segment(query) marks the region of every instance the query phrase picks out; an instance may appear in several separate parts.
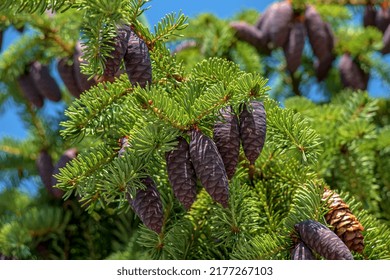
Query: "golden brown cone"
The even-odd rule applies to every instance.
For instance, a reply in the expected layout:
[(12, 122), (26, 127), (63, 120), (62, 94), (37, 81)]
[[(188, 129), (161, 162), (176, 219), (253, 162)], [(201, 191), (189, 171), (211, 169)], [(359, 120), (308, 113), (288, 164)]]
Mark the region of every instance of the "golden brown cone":
[(348, 205), (342, 200), (338, 194), (331, 190), (326, 187), (323, 194), (322, 200), (326, 201), (328, 206), (330, 210), (325, 216), (327, 223), (332, 226), (334, 231), (337, 235), (347, 246), (350, 250), (355, 252), (362, 253), (364, 246), (364, 238), (361, 232), (365, 229), (358, 220), (352, 213)]

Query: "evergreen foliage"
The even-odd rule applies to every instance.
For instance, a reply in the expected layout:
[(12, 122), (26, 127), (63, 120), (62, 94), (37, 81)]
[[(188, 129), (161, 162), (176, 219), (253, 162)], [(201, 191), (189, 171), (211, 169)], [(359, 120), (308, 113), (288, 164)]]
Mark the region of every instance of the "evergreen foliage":
[[(0, 112), (7, 110), (7, 103), (15, 103), (30, 134), (23, 141), (3, 136), (0, 143), (0, 257), (21, 259), (289, 259), (300, 237), (294, 226), (305, 220), (314, 220), (332, 230), (325, 217), (330, 208), (322, 198), (325, 186), (337, 192), (363, 226), (364, 248), (362, 252), (352, 252), (354, 259), (390, 259), (390, 94), (385, 98), (373, 98), (368, 91), (346, 89), (340, 78), (337, 59), (346, 53), (353, 57), (363, 71), (381, 79), (386, 87), (390, 87), (389, 66), (380, 52), (383, 48), (382, 33), (376, 26), (351, 25), (351, 19), (362, 14), (365, 1), (291, 1), (295, 13), (302, 13), (308, 3), (312, 4), (334, 33), (333, 60), (329, 71), (322, 82), (316, 76), (316, 56), (306, 41), (299, 67), (293, 72), (289, 71), (282, 48), (271, 48), (265, 51), (238, 38), (231, 22), (242, 21), (249, 25), (256, 25), (260, 12), (253, 10), (240, 11), (232, 18), (223, 20), (211, 14), (202, 14), (191, 20), (181, 13), (167, 14), (152, 30), (148, 27), (143, 13), (147, 8), (148, 0), (34, 1), (6, 1), (0, 3), (0, 31), (16, 27), (25, 29), (19, 38), (0, 54)], [(249, 162), (241, 146), (236, 171), (229, 175), (228, 198), (223, 205), (215, 201), (205, 188), (206, 183), (198, 178), (196, 199), (187, 210), (176, 198), (168, 177), (166, 155), (177, 147), (179, 138), (190, 143), (195, 130), (212, 142), (214, 124), (221, 121), (221, 111), (228, 107), (237, 117), (245, 107), (250, 112), (253, 101), (263, 102), (266, 115), (266, 136), (264, 146), (255, 162)], [(53, 103), (45, 100), (43, 109), (36, 108), (25, 98), (17, 80), (34, 61), (49, 66), (54, 73), (59, 60), (73, 57), (77, 44), (82, 46), (80, 65), (82, 73), (75, 71), (75, 75), (85, 74), (94, 85), (75, 98), (60, 80), (62, 95), (58, 111), (50, 116), (49, 111)], [(153, 82), (141, 85), (131, 82), (125, 72), (125, 63), (116, 61), (120, 66), (119, 74), (109, 81), (102, 78), (108, 57), (112, 59), (118, 28), (126, 24), (144, 42), (150, 57)], [(144, 178), (153, 179), (162, 207), (161, 230), (154, 231), (142, 223), (129, 202), (135, 200), (137, 192), (145, 190)], [(55, 188), (65, 194), (60, 198), (53, 197), (44, 186), (36, 165), (41, 150), (45, 150), (55, 165), (68, 148), (77, 148), (78, 155), (55, 173)], [(35, 194), (26, 194), (21, 189), (26, 184), (38, 190)], [(213, 155), (207, 154), (207, 161), (212, 162)]]

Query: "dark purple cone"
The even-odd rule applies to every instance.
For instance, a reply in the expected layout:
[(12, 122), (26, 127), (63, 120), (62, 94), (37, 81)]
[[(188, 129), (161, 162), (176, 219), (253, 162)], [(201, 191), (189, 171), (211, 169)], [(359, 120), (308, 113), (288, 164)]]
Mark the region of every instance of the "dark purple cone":
[(220, 111), (222, 117), (214, 124), (214, 133), (213, 138), (219, 152), (222, 158), (224, 164), (228, 179), (232, 178), (235, 172), (238, 163), (240, 147), (240, 136), (239, 125), (237, 116), (233, 114), (230, 107), (226, 107)]
[(226, 171), (222, 159), (214, 142), (199, 131), (193, 130), (191, 134), (190, 149), (190, 155), (195, 171), (197, 177), (206, 190), (210, 195), (214, 201), (219, 202), (224, 208), (228, 207), (229, 193), (229, 186)]
[(83, 92), (90, 89), (92, 86), (96, 85), (96, 83), (94, 79), (89, 79), (88, 81), (88, 76), (82, 73), (81, 72), (81, 68), (80, 66), (82, 62), (82, 57), (81, 59), (82, 53), (82, 47), (79, 41), (76, 45), (75, 50), (73, 56), (74, 63), (73, 64), (73, 69), (75, 78), (79, 89)]
[(321, 18), (321, 17), (317, 12), (313, 6), (307, 6), (305, 13), (305, 24), (310, 44), (312, 48), (314, 55), (321, 61), (325, 59), (329, 54), (332, 50), (329, 50), (330, 40), (328, 31), (325, 22)]
[(113, 45), (114, 49), (106, 59), (104, 73), (105, 76), (112, 77), (116, 76), (116, 73), (119, 71), (121, 62), (124, 57), (125, 54), (127, 49), (127, 44), (130, 36), (131, 30), (129, 26), (128, 25), (124, 25), (120, 27), (119, 27), (117, 31), (117, 36), (113, 38)]
[(313, 254), (309, 248), (301, 241), (297, 243), (292, 251), (291, 255), (291, 259), (294, 260), (315, 260), (315, 258), (313, 255)]
[(295, 229), (299, 234), (302, 240), (309, 248), (325, 258), (329, 260), (353, 260), (353, 256), (348, 248), (340, 238), (332, 231), (328, 228), (322, 224), (316, 221), (310, 220), (306, 220), (295, 225)]
[(327, 35), (328, 49), (329, 51), (327, 55), (320, 60), (318, 59), (315, 61), (314, 66), (316, 74), (317, 80), (320, 81), (324, 80), (332, 66), (335, 57), (332, 52), (332, 51), (334, 47), (334, 36), (330, 26), (328, 23), (325, 23), (325, 30)]
[(255, 27), (262, 31), (266, 39), (267, 44), (269, 42), (273, 45), (269, 46), (272, 48), (279, 47), (283, 47), (288, 39), (290, 24), (292, 20), (293, 12), (292, 5), (288, 2), (279, 2), (273, 4), (265, 11), (263, 15), (260, 19), (255, 25)]
[(53, 174), (54, 168), (51, 156), (49, 154), (46, 150), (41, 150), (36, 160), (36, 164), (38, 172), (39, 175), (43, 183), (43, 184), (49, 193), (55, 197), (55, 191), (52, 187)]
[(292, 27), (290, 31), (288, 40), (284, 46), (284, 53), (286, 58), (287, 68), (291, 73), (294, 73), (300, 65), (305, 42), (306, 31), (303, 23), (299, 22), (295, 22)]
[(194, 168), (190, 158), (189, 147), (188, 142), (183, 138), (181, 137), (177, 140), (179, 141), (177, 147), (173, 150), (166, 153), (166, 159), (167, 169), (169, 181), (172, 186), (174, 193), (175, 197), (182, 203), (184, 207), (188, 210), (196, 199), (196, 177)]
[(382, 8), (377, 11), (375, 25), (382, 33), (386, 33), (385, 32), (390, 23), (390, 10), (386, 8), (387, 9), (385, 9)]
[(142, 180), (142, 182), (146, 187), (146, 189), (141, 189), (137, 190), (134, 200), (127, 196), (129, 202), (135, 212), (139, 217), (144, 224), (146, 226), (157, 233), (160, 233), (162, 229), (164, 217), (163, 216), (163, 210), (161, 198), (156, 186), (152, 179), (148, 177)]
[(371, 26), (375, 26), (376, 18), (376, 9), (374, 5), (368, 4), (365, 7), (363, 18), (363, 26), (366, 27)]
[(258, 50), (262, 52), (269, 52), (268, 48), (267, 47), (267, 41), (265, 36), (263, 32), (255, 27), (245, 22), (233, 22), (229, 25), (236, 31), (235, 35), (238, 39), (246, 42), (250, 44), (256, 48)]
[(133, 32), (131, 32), (128, 43), (126, 53), (124, 59), (126, 71), (130, 81), (134, 85), (138, 84), (142, 87), (146, 87), (147, 84), (151, 84), (152, 80), (152, 73), (151, 62), (148, 48), (145, 42), (141, 39)]
[(50, 74), (50, 71), (48, 67), (36, 61), (30, 66), (30, 70), (31, 76), (35, 84), (41, 95), (52, 101), (57, 102), (61, 100), (61, 92), (56, 82)]
[[(58, 174), (60, 172), (60, 168), (61, 168), (65, 167), (67, 163), (71, 161), (72, 159), (76, 158), (77, 154), (77, 150), (76, 148), (73, 148), (66, 150), (60, 158), (54, 167), (53, 174), (54, 175)], [(64, 193), (63, 191), (57, 188), (52, 188), (52, 193), (55, 197), (60, 198)], [(52, 177), (52, 186), (56, 185), (58, 183), (57, 179), (53, 176)]]
[(386, 30), (383, 36), (383, 45), (384, 45), (382, 50), (382, 54), (386, 54), (390, 53), (390, 25), (389, 25)]
[(266, 134), (266, 114), (263, 103), (258, 101), (251, 101), (250, 104), (251, 107), (249, 111), (248, 110), (246, 105), (245, 105), (239, 117), (240, 125), (240, 135), (244, 152), (251, 165), (254, 164), (256, 160), (259, 156), (263, 148), (265, 142)]
[(35, 85), (30, 73), (26, 73), (28, 74), (22, 74), (18, 79), (18, 84), (23, 94), (32, 104), (38, 108), (39, 108), (43, 107), (44, 101), (44, 99)]
[(369, 77), (369, 75), (362, 70), (357, 63), (353, 60), (349, 54), (344, 54), (341, 58), (339, 64), (339, 69), (341, 81), (344, 87), (349, 88), (356, 90), (361, 89), (359, 90), (364, 90), (367, 88)]
[(82, 91), (81, 90), (78, 86), (76, 80), (75, 74), (73, 70), (73, 61), (71, 66), (68, 64), (67, 59), (63, 58), (62, 58), (58, 61), (57, 66), (57, 68), (61, 78), (65, 85), (68, 90), (74, 97), (79, 98)]

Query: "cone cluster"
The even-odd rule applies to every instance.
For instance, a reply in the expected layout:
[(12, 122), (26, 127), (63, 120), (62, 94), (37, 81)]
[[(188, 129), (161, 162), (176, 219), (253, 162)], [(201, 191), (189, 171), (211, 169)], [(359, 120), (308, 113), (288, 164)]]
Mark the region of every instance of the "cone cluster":
[(145, 42), (140, 38), (136, 34), (131, 28), (130, 26), (124, 25), (117, 29), (117, 34), (113, 41), (113, 45), (114, 49), (106, 59), (104, 73), (102, 79), (106, 81), (113, 81), (115, 76), (117, 76), (120, 71), (120, 66), (123, 60), (124, 62), (126, 72), (130, 81), (133, 85), (137, 85), (144, 87), (152, 82), (152, 73), (151, 62), (148, 48)]
[(383, 45), (382, 54), (386, 54), (390, 53), (390, 10), (388, 2), (384, 1), (378, 10), (374, 5), (370, 3), (366, 5), (363, 18), (363, 23), (364, 27), (371, 26), (378, 28), (383, 34)]
[(47, 99), (54, 102), (57, 102), (61, 100), (61, 92), (59, 87), (54, 79), (50, 74), (49, 66), (44, 65), (37, 61), (34, 61), (27, 67), (22, 75), (18, 77), (18, 84), (21, 91), (28, 101), (36, 107), (41, 108), (44, 104), (44, 100)]
[(348, 248), (340, 238), (332, 231), (328, 228), (322, 224), (316, 221), (312, 220), (305, 220), (295, 225), (295, 230), (299, 233), (300, 239), (310, 250), (329, 260), (353, 260), (353, 256)]
[(334, 45), (334, 38), (333, 33), (329, 25), (323, 21), (314, 6), (307, 5), (304, 11), (294, 10), (290, 0), (275, 3), (270, 6), (253, 26), (249, 25), (244, 22), (235, 22), (231, 23), (232, 28), (236, 30), (236, 35), (239, 39), (247, 42), (253, 45), (260, 51), (268, 53), (273, 49), (279, 47), (283, 48), (286, 60), (287, 68), (291, 73), (295, 72), (301, 63), (301, 59), (304, 47), (306, 35), (308, 38), (314, 54), (317, 58), (314, 64), (316, 70), (316, 74), (319, 81), (323, 80), (331, 67), (334, 57), (332, 53)]
[(323, 194), (322, 200), (326, 201), (329, 211), (325, 216), (327, 223), (333, 227), (334, 231), (337, 235), (346, 245), (350, 250), (355, 252), (362, 253), (364, 248), (364, 239), (362, 233), (364, 228), (358, 220), (352, 213), (348, 205), (342, 200), (338, 194), (326, 188)]

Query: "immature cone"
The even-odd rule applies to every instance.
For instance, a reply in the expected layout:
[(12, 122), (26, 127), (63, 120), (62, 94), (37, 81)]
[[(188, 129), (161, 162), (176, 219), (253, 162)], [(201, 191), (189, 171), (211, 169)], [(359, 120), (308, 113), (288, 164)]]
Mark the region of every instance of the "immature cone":
[(32, 104), (38, 108), (39, 108), (43, 107), (44, 103), (44, 99), (35, 85), (35, 84), (29, 72), (21, 75), (18, 79), (18, 84), (23, 94)]
[(309, 248), (325, 258), (329, 260), (353, 260), (353, 257), (351, 253), (348, 248), (338, 236), (332, 231), (322, 224), (316, 221), (310, 220), (305, 220), (295, 225), (295, 229), (299, 234), (301, 239)]
[(179, 137), (177, 147), (173, 150), (166, 153), (166, 160), (168, 177), (169, 181), (172, 186), (174, 193), (175, 197), (180, 201), (187, 210), (191, 207), (196, 198), (196, 176), (194, 168), (190, 158), (189, 146), (187, 142), (183, 137)]
[(240, 127), (240, 135), (244, 152), (251, 165), (254, 164), (256, 160), (259, 156), (263, 148), (265, 142), (266, 134), (266, 114), (263, 103), (258, 101), (250, 101), (250, 109), (248, 110), (245, 104), (243, 110), (239, 115)]
[(291, 73), (295, 72), (301, 63), (301, 59), (304, 47), (306, 33), (305, 28), (302, 22), (297, 21), (293, 25), (290, 31), (288, 40), (283, 48), (285, 57), (286, 57), (287, 68)]
[(344, 54), (341, 58), (339, 62), (339, 69), (341, 81), (344, 87), (351, 88), (357, 90), (357, 89), (364, 90), (367, 88), (369, 77), (369, 75), (363, 71), (357, 63), (353, 60), (349, 54)]
[(352, 213), (347, 204), (342, 200), (338, 194), (326, 188), (323, 194), (322, 200), (326, 201), (328, 206), (330, 210), (325, 216), (327, 223), (333, 227), (334, 231), (337, 235), (347, 246), (350, 250), (355, 252), (362, 253), (364, 248), (364, 238), (361, 232), (365, 229), (358, 220)]
[(321, 59), (317, 59), (314, 64), (316, 75), (318, 81), (321, 81), (326, 78), (327, 75), (332, 66), (335, 57), (334, 56), (332, 52), (335, 44), (334, 39), (333, 31), (331, 29), (330, 25), (327, 23), (325, 23), (325, 29), (327, 37), (328, 49), (328, 53)]
[(127, 49), (127, 44), (130, 36), (131, 30), (128, 25), (123, 25), (117, 29), (117, 35), (113, 39), (113, 46), (114, 48), (106, 59), (104, 73), (105, 76), (110, 77), (114, 77), (118, 71)]
[(371, 26), (375, 26), (376, 18), (376, 10), (375, 6), (371, 4), (367, 4), (365, 7), (363, 18), (363, 26), (366, 27)]
[(135, 212), (139, 217), (144, 224), (146, 226), (157, 233), (161, 232), (163, 224), (163, 211), (162, 202), (158, 191), (153, 180), (149, 176), (141, 181), (146, 187), (146, 189), (141, 189), (137, 190), (134, 200), (127, 196), (129, 202)]
[(138, 84), (142, 87), (146, 87), (147, 84), (151, 84), (152, 80), (152, 73), (151, 62), (148, 48), (145, 42), (140, 38), (132, 31), (128, 40), (127, 49), (124, 59), (126, 71), (130, 81), (134, 85)]
[(52, 177), (54, 169), (54, 168), (51, 156), (49, 154), (46, 150), (41, 150), (36, 160), (36, 164), (38, 172), (39, 175), (43, 183), (43, 184), (47, 190), (51, 195), (55, 196), (55, 189), (52, 188)]
[(305, 14), (305, 24), (310, 44), (312, 48), (314, 54), (320, 61), (324, 60), (328, 56), (330, 52), (329, 48), (330, 40), (333, 40), (333, 38), (329, 38), (329, 34), (325, 23), (321, 17), (313, 6), (309, 5), (306, 9)]
[(238, 39), (246, 42), (250, 44), (255, 47), (258, 51), (264, 52), (268, 52), (266, 36), (263, 32), (254, 26), (247, 24), (249, 23), (243, 22), (234, 22), (230, 23), (230, 25), (235, 31), (235, 35)]
[(236, 115), (232, 111), (230, 106), (220, 110), (221, 118), (217, 120), (214, 126), (214, 132), (213, 139), (222, 158), (228, 178), (231, 179), (235, 173), (238, 162), (240, 147), (240, 135), (238, 119)]
[(79, 98), (82, 91), (78, 86), (76, 79), (75, 73), (73, 69), (73, 61), (72, 64), (68, 64), (69, 61), (65, 58), (60, 58), (62, 59), (58, 60), (57, 67), (60, 76), (66, 87), (69, 91), (74, 97)]
[(33, 80), (35, 84), (41, 95), (52, 101), (57, 102), (61, 100), (61, 91), (53, 77), (50, 74), (48, 66), (42, 64), (36, 61), (30, 67), (30, 73)]
[(90, 89), (92, 86), (96, 85), (96, 83), (94, 79), (88, 79), (88, 76), (82, 73), (81, 72), (81, 68), (80, 66), (82, 62), (82, 58), (81, 57), (83, 52), (82, 47), (80, 42), (78, 42), (75, 47), (75, 50), (73, 56), (73, 62), (74, 60), (73, 67), (74, 75), (79, 89), (83, 92)]
[(190, 155), (195, 171), (197, 177), (213, 199), (213, 200), (218, 202), (224, 207), (228, 207), (229, 193), (229, 188), (227, 174), (222, 159), (214, 142), (209, 138), (197, 130), (193, 130), (191, 134), (190, 149)]
[(315, 260), (315, 258), (313, 255), (312, 251), (301, 241), (299, 241), (295, 246), (291, 253), (291, 259), (294, 260)]

